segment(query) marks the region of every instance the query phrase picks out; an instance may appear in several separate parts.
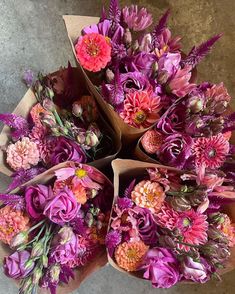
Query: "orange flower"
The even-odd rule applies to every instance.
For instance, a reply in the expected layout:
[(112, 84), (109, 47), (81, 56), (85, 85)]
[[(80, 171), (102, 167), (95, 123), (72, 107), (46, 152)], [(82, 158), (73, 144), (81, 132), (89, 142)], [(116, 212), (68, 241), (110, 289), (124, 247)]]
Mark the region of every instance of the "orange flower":
[(159, 183), (150, 181), (148, 180), (143, 180), (135, 186), (135, 187), (131, 194), (132, 199), (135, 203), (137, 205), (144, 208), (148, 208), (150, 210), (154, 213), (157, 213), (160, 209), (163, 203), (165, 198), (165, 194), (163, 189)]
[(7, 206), (6, 206), (0, 209), (0, 240), (6, 244), (10, 244), (12, 239), (20, 232), (28, 230), (29, 226), (29, 218), (22, 213), (21, 211), (12, 209), (11, 207)]
[(140, 265), (143, 258), (147, 252), (149, 247), (145, 245), (143, 241), (140, 241), (136, 242), (125, 242), (119, 245), (116, 250), (115, 253), (115, 257), (116, 261), (119, 266), (127, 271), (136, 271)]
[(76, 185), (71, 185), (71, 187), (70, 187), (78, 203), (83, 204), (85, 204), (87, 201), (87, 197), (86, 190), (80, 183)]
[(49, 114), (49, 112), (44, 109), (41, 105), (42, 104), (38, 103), (34, 106), (33, 106), (30, 112), (30, 114), (35, 125), (42, 126), (40, 116), (41, 113), (45, 114)]
[(232, 224), (230, 218), (226, 215), (224, 215), (224, 221), (223, 223), (219, 225), (218, 229), (220, 229), (224, 235), (228, 238), (229, 244), (230, 248), (231, 247), (235, 246), (235, 223)]

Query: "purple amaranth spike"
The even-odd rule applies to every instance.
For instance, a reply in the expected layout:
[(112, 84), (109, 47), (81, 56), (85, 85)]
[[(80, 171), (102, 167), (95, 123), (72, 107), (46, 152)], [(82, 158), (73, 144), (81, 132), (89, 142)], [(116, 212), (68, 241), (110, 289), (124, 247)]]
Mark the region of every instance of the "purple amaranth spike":
[(17, 114), (7, 113), (3, 113), (5, 114), (0, 114), (0, 121), (7, 125), (12, 129), (11, 132), (12, 139), (16, 141), (20, 139), (21, 137), (26, 136), (29, 132), (29, 126), (27, 120), (21, 116), (15, 115)]
[(112, 0), (110, 1), (109, 14), (109, 18), (112, 22), (116, 24), (120, 22), (121, 14), (121, 12), (119, 2), (118, 0)]
[(159, 46), (158, 37), (161, 35), (167, 24), (168, 19), (170, 14), (170, 10), (168, 9), (165, 13), (160, 19), (158, 23), (155, 27), (152, 33), (152, 43), (154, 47), (155, 48)]
[(4, 205), (8, 205), (17, 210), (24, 210), (25, 208), (25, 200), (22, 196), (14, 194), (0, 194), (0, 203), (1, 201)]
[(124, 193), (124, 197), (129, 198), (131, 197), (131, 193), (134, 188), (136, 181), (135, 179), (134, 179), (127, 188), (126, 188)]
[(199, 47), (194, 46), (191, 50), (187, 57), (181, 61), (181, 65), (184, 67), (186, 65), (191, 65), (193, 69), (208, 53), (209, 53), (212, 47), (215, 43), (215, 42), (219, 40), (223, 34), (218, 34), (211, 38), (207, 41), (198, 46)]
[(104, 6), (103, 4), (102, 8), (100, 20), (100, 22), (105, 21), (103, 20), (107, 19), (106, 11)]

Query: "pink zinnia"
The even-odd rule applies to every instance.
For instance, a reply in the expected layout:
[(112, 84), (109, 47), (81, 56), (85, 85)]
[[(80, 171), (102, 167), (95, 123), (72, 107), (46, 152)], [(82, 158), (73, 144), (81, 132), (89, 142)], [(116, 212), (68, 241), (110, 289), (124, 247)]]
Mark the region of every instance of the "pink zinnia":
[[(186, 211), (179, 214), (179, 217), (177, 223), (176, 221), (176, 226), (180, 231), (182, 238), (183, 238), (181, 242), (193, 245), (201, 245), (206, 243), (207, 242), (207, 238), (208, 222), (206, 221), (207, 217), (207, 216), (202, 214), (191, 209), (191, 210)], [(188, 251), (190, 250), (190, 247), (186, 245), (180, 244), (178, 244), (178, 247), (183, 250)]]
[(193, 154), (194, 154), (196, 158), (195, 162), (197, 167), (207, 167), (213, 169), (219, 168), (223, 163), (229, 151), (229, 143), (226, 139), (222, 134), (218, 134), (218, 135), (207, 138), (204, 137), (196, 139), (192, 149), (193, 149)]
[(111, 59), (111, 44), (108, 38), (100, 34), (96, 33), (90, 33), (80, 37), (76, 45), (75, 46), (76, 51), (76, 55), (81, 65), (86, 69), (93, 72), (97, 72), (99, 71), (106, 66)]
[(33, 166), (37, 165), (40, 159), (39, 151), (36, 143), (31, 141), (28, 137), (23, 137), (20, 142), (19, 140), (14, 144), (10, 144), (7, 149), (7, 162), (15, 171), (22, 169), (26, 170), (30, 168)]
[(171, 92), (177, 96), (179, 97), (183, 97), (190, 93), (195, 87), (195, 84), (192, 84), (189, 82), (191, 78), (191, 68), (190, 66), (186, 66), (182, 69), (178, 69), (174, 76), (173, 77), (168, 84), (168, 86)]
[(134, 91), (127, 94), (124, 103), (124, 110), (120, 114), (120, 116), (124, 121), (126, 123), (137, 128), (146, 128), (150, 126), (156, 122), (159, 117), (160, 105), (160, 97), (151, 97), (147, 91)]

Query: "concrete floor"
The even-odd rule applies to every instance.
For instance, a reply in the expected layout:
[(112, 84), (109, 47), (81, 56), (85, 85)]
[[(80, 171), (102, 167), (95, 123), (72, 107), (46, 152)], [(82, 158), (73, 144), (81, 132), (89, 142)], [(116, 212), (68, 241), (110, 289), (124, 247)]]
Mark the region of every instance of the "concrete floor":
[[(90, 0), (0, 0), (0, 65), (0, 112), (11, 111), (27, 90), (20, 80), (23, 70), (30, 68), (36, 71), (41, 70), (46, 73), (54, 71), (61, 65), (65, 66), (68, 60), (74, 61), (61, 16), (66, 14), (98, 16), (102, 2), (106, 4), (110, 1)], [(197, 44), (217, 33), (224, 32), (224, 37), (216, 46), (212, 53), (198, 68), (200, 80), (207, 80), (215, 82), (223, 81), (228, 88), (231, 95), (235, 96), (234, 78), (235, 58), (235, 21), (234, 16), (235, 0), (125, 0), (121, 0), (121, 5), (133, 3), (145, 6), (150, 9), (156, 18), (164, 11), (170, 7), (172, 11), (172, 16), (170, 23), (174, 33), (183, 35), (184, 52), (187, 52), (193, 44)], [(223, 276), (223, 281), (218, 284), (212, 281), (205, 285), (181, 285), (168, 290), (152, 289), (150, 284), (121, 274), (109, 266), (106, 266), (83, 284), (74, 294), (128, 294), (151, 294), (155, 293), (182, 294), (194, 293), (209, 294), (235, 294), (235, 271)], [(17, 293), (15, 286), (0, 273), (0, 294), (13, 294)], [(9, 180), (5, 177), (0, 175), (0, 190), (4, 190)]]

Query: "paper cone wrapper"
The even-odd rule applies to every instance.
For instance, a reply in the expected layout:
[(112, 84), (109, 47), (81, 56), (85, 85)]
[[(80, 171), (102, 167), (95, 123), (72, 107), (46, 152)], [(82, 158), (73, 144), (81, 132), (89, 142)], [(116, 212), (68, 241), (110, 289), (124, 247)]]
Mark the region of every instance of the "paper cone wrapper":
[[(73, 102), (80, 98), (83, 95), (90, 95), (90, 94), (86, 86), (86, 82), (83, 74), (80, 68), (72, 68), (68, 69), (62, 69), (49, 75), (53, 78), (58, 78), (58, 83), (57, 87), (58, 91), (54, 98), (56, 103), (62, 104), (66, 103), (71, 106)], [(113, 150), (107, 150), (108, 152), (110, 151), (109, 155), (103, 158), (93, 161), (88, 164), (94, 166), (97, 168), (102, 168), (106, 166), (114, 159), (121, 149), (121, 134), (119, 129), (116, 124), (114, 124), (110, 121), (108, 116), (104, 113), (100, 106), (99, 109), (100, 113), (99, 117), (98, 122), (101, 132), (105, 130), (112, 140), (113, 146)], [(19, 115), (25, 118), (27, 118), (32, 107), (34, 105), (37, 103), (36, 97), (30, 88), (12, 113)], [(6, 152), (0, 149), (0, 172), (1, 172), (9, 176), (13, 173), (13, 171), (6, 162)], [(10, 129), (8, 126), (4, 126), (0, 135), (0, 146), (4, 146), (8, 144), (10, 136)], [(63, 100), (63, 91), (65, 91), (68, 85), (72, 93), (71, 97), (66, 97), (65, 102)], [(65, 81), (62, 80), (61, 76), (62, 76)]]
[(79, 16), (69, 15), (64, 15), (63, 17), (67, 31), (74, 55), (78, 65), (82, 70), (85, 76), (89, 88), (96, 98), (97, 101), (100, 106), (105, 112), (114, 125), (115, 124), (119, 126), (122, 136), (124, 143), (128, 144), (132, 142), (141, 137), (141, 135), (148, 129), (140, 129), (130, 126), (123, 121), (120, 117), (114, 110), (111, 105), (104, 101), (100, 93), (97, 89), (97, 86), (100, 86), (102, 79), (102, 74), (92, 73), (84, 70), (81, 66), (79, 62), (76, 57), (75, 46), (76, 42), (78, 38), (81, 34), (82, 29), (87, 26), (98, 23), (99, 19), (98, 17)]
[[(147, 175), (146, 168), (162, 168), (177, 172), (177, 173), (182, 174), (183, 172), (174, 168), (165, 166), (158, 164), (144, 162), (132, 160), (127, 160), (117, 159), (112, 162), (112, 166), (114, 174), (114, 192), (113, 207), (116, 202), (118, 197), (126, 186), (136, 177), (143, 177)], [(235, 268), (235, 246), (231, 250), (231, 255), (226, 265), (225, 269), (219, 271), (219, 274), (223, 274), (232, 270)], [(132, 276), (143, 279), (142, 275), (137, 272), (128, 272), (119, 267), (114, 260), (110, 257), (107, 252), (109, 262), (113, 267), (119, 271)], [(233, 205), (228, 205), (224, 207), (224, 212), (228, 214), (234, 224), (235, 222), (235, 204), (231, 204)], [(184, 281), (180, 283), (185, 283)], [(109, 225), (110, 228), (110, 222)], [(111, 215), (112, 217), (112, 212)]]
[[(84, 266), (75, 270), (74, 273), (75, 277), (74, 279), (70, 279), (68, 284), (64, 284), (58, 287), (57, 294), (65, 294), (70, 293), (79, 287), (81, 283), (91, 275), (91, 274), (107, 264), (107, 256), (105, 246), (101, 246), (100, 251), (93, 259), (91, 262)], [(54, 178), (55, 174), (54, 174), (56, 170), (70, 166), (70, 162), (66, 162), (58, 165), (37, 176), (33, 179), (22, 186), (27, 186), (39, 184), (46, 184)], [(2, 264), (4, 257), (10, 255), (11, 251), (8, 246), (0, 242), (0, 259)], [(41, 294), (51, 293), (45, 289), (41, 289), (37, 293)], [(20, 189), (17, 189), (11, 192), (14, 194), (20, 193)], [(108, 178), (105, 175), (106, 182), (112, 186), (112, 184)], [(14, 280), (13, 279), (9, 280), (9, 282)]]

